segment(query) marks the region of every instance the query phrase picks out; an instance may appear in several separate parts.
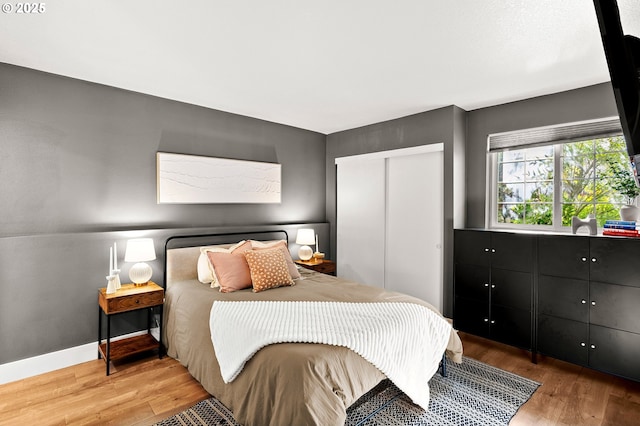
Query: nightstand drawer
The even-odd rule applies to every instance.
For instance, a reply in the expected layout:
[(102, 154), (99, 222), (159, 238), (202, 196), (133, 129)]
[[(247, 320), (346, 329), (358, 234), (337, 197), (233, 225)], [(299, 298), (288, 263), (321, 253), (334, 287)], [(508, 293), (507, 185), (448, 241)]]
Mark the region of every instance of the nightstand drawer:
[(109, 314), (122, 312), (139, 309), (145, 307), (157, 306), (163, 303), (164, 296), (162, 291), (143, 294), (138, 294), (116, 298), (107, 301), (107, 309), (106, 313)]
[(333, 263), (328, 262), (324, 262), (314, 266), (314, 270), (321, 273), (330, 274), (335, 272), (335, 264)]
[(314, 270), (314, 271), (326, 274), (335, 274), (336, 270), (336, 266), (335, 262), (327, 259), (322, 260), (318, 261), (314, 259), (309, 261), (296, 260), (295, 263), (299, 265), (308, 269)]
[(161, 305), (164, 303), (164, 290), (155, 283), (150, 283), (143, 286), (135, 286), (131, 284), (122, 285), (122, 289), (113, 294), (108, 295), (102, 290), (99, 295), (99, 303), (104, 313), (108, 315)]

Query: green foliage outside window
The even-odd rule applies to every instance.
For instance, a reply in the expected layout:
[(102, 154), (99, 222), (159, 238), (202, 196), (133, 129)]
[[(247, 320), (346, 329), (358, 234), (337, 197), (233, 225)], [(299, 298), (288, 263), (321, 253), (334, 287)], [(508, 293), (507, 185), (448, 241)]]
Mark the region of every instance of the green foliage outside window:
[(610, 187), (621, 196), (625, 198), (625, 204), (632, 204), (640, 193), (640, 187), (638, 187), (632, 174), (628, 167), (623, 164), (612, 159), (608, 159), (608, 165), (610, 176)]
[[(497, 185), (497, 223), (554, 226), (554, 207), (560, 210), (559, 218), (562, 226), (570, 226), (572, 216), (584, 218), (594, 214), (600, 227), (606, 220), (619, 219), (619, 208), (640, 194), (640, 189), (636, 186), (631, 174), (624, 138), (620, 136), (585, 141), (502, 152), (498, 154)], [(560, 192), (556, 194), (554, 188), (560, 188)]]

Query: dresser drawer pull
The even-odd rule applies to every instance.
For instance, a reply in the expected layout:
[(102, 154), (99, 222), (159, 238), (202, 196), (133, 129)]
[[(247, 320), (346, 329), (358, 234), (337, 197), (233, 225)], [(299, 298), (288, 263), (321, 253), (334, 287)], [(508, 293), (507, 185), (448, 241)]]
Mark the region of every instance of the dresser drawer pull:
[(484, 322), (488, 322), (489, 321), (488, 318), (484, 318)]
[(587, 260), (587, 258), (586, 257), (582, 257), (581, 260), (582, 262), (586, 262)]
[(582, 299), (581, 302), (582, 304), (586, 304), (587, 303), (585, 299)]
[(595, 257), (590, 260), (594, 263), (598, 261), (597, 260)]
[(590, 346), (591, 349), (595, 349), (596, 347), (596, 345), (592, 344)]
[(489, 287), (489, 284), (488, 283), (484, 283), (484, 287)]
[(586, 347), (586, 343), (582, 342), (580, 344), (581, 347)]
[(594, 302), (593, 300), (591, 303), (592, 306), (595, 306), (596, 304), (595, 300)]

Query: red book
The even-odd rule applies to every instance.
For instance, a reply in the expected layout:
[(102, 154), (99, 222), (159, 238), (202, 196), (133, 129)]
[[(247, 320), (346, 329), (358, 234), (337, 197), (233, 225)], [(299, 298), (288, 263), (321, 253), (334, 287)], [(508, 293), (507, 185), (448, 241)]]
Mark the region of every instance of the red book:
[(602, 234), (605, 235), (615, 236), (636, 237), (640, 237), (640, 232), (637, 230), (614, 229), (613, 229), (605, 229)]

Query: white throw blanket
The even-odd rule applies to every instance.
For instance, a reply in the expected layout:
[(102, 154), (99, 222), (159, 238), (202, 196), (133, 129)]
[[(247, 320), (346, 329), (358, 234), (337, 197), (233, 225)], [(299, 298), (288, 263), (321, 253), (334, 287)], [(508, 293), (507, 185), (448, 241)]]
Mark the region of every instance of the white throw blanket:
[(270, 344), (290, 342), (319, 343), (347, 347), (374, 365), (417, 404), (427, 410), (429, 399), (428, 382), (437, 369), (450, 337), (451, 325), (442, 317), (425, 306), (409, 303), (357, 303), (335, 302), (275, 301), (215, 301), (212, 306), (210, 320), (211, 337), (223, 379), (227, 383), (233, 381), (242, 370), (246, 362), (260, 349)]

